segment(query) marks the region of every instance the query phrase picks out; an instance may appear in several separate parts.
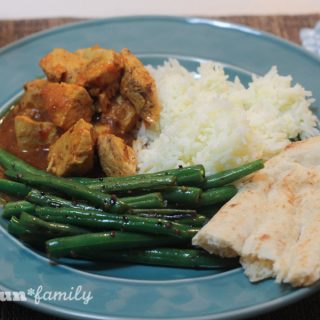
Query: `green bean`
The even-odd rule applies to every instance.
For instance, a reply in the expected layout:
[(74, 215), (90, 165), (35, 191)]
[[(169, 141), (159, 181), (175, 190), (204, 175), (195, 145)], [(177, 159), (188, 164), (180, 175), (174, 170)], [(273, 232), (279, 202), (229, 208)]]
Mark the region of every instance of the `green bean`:
[(7, 229), (9, 233), (32, 246), (42, 249), (44, 248), (44, 244), (47, 239), (48, 241), (48, 236), (47, 236), (33, 232), (24, 225), (20, 223), (20, 222), (17, 217), (13, 216), (10, 221), (8, 225)]
[[(95, 207), (79, 201), (70, 201), (56, 196), (49, 193), (40, 191), (35, 189), (33, 189), (27, 194), (26, 199), (31, 202), (41, 206), (47, 206), (59, 208), (60, 207), (79, 208), (83, 209), (96, 210), (100, 210)], [(164, 206), (163, 199), (160, 193), (152, 193), (148, 194), (134, 197), (118, 198), (132, 208), (161, 208)]]
[(205, 170), (203, 165), (195, 165), (173, 169), (166, 170), (153, 173), (142, 174), (132, 175), (134, 176), (118, 177), (90, 178), (84, 178), (80, 177), (72, 178), (73, 180), (86, 185), (95, 184), (101, 184), (102, 182), (106, 184), (113, 183), (117, 182), (122, 183), (144, 179), (153, 179), (158, 177), (171, 176), (175, 176), (177, 185), (202, 185), (205, 181)]
[(165, 173), (175, 175), (177, 178), (177, 184), (181, 186), (187, 185), (190, 186), (201, 186), (205, 181), (205, 169), (203, 165), (193, 165), (195, 166), (182, 167), (180, 168), (163, 171)]
[(8, 170), (4, 173), (11, 178), (24, 182), (31, 185), (48, 188), (65, 193), (66, 194), (82, 200), (86, 200), (93, 205), (95, 205), (104, 210), (108, 210), (111, 212), (115, 212), (119, 213), (127, 210), (128, 206), (119, 200), (115, 197), (98, 191), (91, 190), (85, 186), (75, 182), (63, 178), (52, 176), (44, 176), (36, 175), (28, 173), (23, 173), (17, 172), (13, 170)]
[(177, 222), (181, 224), (189, 225), (195, 227), (201, 227), (206, 222), (207, 218), (204, 216), (197, 214), (195, 210), (173, 209), (147, 209), (149, 210), (141, 209), (132, 209), (130, 212), (131, 214), (147, 218), (155, 218), (168, 220)]
[(101, 210), (82, 202), (78, 201), (70, 201), (60, 197), (53, 195), (49, 193), (40, 191), (35, 189), (33, 189), (27, 194), (26, 199), (32, 203), (42, 206), (47, 206), (57, 208), (63, 207), (76, 208), (95, 210)]
[(6, 170), (13, 169), (18, 171), (22, 173), (26, 172), (39, 175), (49, 175), (49, 174), (43, 171), (39, 170), (12, 154), (1, 148), (0, 149), (0, 165)]
[[(163, 208), (164, 206), (164, 201), (160, 202), (159, 200), (155, 199), (144, 200), (146, 201), (137, 202), (127, 203), (130, 207), (131, 208), (137, 208), (135, 209), (144, 208), (146, 209), (151, 208), (149, 209), (156, 208)], [(125, 203), (127, 202), (125, 201), (124, 201)]]
[(47, 252), (50, 257), (67, 257), (65, 256), (77, 257), (91, 253), (104, 251), (137, 248), (160, 246), (172, 244), (179, 244), (183, 243), (181, 239), (170, 237), (163, 237), (144, 234), (129, 233), (120, 231), (118, 232), (112, 231), (110, 232), (103, 232), (57, 238), (46, 241), (46, 248)]
[(84, 185), (88, 185), (96, 183), (100, 183), (103, 182), (105, 178), (96, 178), (80, 177), (72, 177), (67, 179), (75, 182), (80, 183)]
[(190, 219), (184, 216), (186, 215), (180, 214), (173, 215), (169, 214), (157, 213), (158, 212), (148, 213), (143, 212), (139, 213), (133, 213), (131, 210), (130, 213), (140, 217), (148, 218), (152, 218), (163, 219), (172, 221), (179, 220), (178, 223), (180, 223), (180, 220), (186, 219)]
[(21, 224), (16, 216), (12, 216), (8, 225), (7, 229), (9, 233), (17, 237), (19, 237), (23, 234), (32, 234), (31, 230)]
[(73, 181), (86, 185), (104, 184), (115, 183), (125, 183), (129, 181), (138, 180), (142, 178), (148, 178), (150, 177), (138, 174), (137, 175), (129, 176), (115, 176), (103, 177), (95, 178), (79, 177), (75, 177), (69, 178)]
[(19, 217), (22, 211), (23, 212), (32, 212), (35, 210), (35, 206), (31, 203), (27, 201), (23, 200), (19, 201), (11, 202), (6, 203), (3, 209), (3, 214), (2, 214), (4, 218), (9, 219), (14, 216)]
[(25, 197), (31, 189), (31, 188), (27, 186), (24, 184), (8, 180), (9, 179), (0, 179), (0, 192), (2, 192), (8, 195), (10, 195), (18, 197)]
[(165, 216), (163, 215), (175, 217), (175, 219), (184, 218), (191, 218), (196, 216), (197, 215), (197, 211), (192, 209), (182, 209), (178, 208), (178, 209), (165, 208), (161, 208), (157, 209), (158, 208), (154, 208), (150, 209), (131, 209), (130, 213), (135, 214), (156, 214), (160, 216)]
[(154, 248), (150, 249), (138, 249), (115, 251), (110, 251), (104, 250), (103, 252), (99, 251), (95, 251), (84, 255), (83, 258), (98, 260), (135, 263), (140, 264), (154, 265), (174, 267), (184, 268), (209, 269), (233, 268), (239, 266), (238, 259), (230, 258), (223, 258), (209, 254), (204, 251), (196, 249), (166, 248)]
[(162, 195), (164, 199), (172, 203), (179, 204), (181, 204), (185, 206), (192, 205), (192, 206), (196, 205), (199, 201), (202, 191), (200, 188), (194, 187), (190, 187), (183, 186), (179, 187), (174, 187), (168, 188), (162, 191)]
[(211, 188), (223, 186), (227, 184), (229, 184), (246, 176), (264, 167), (264, 164), (262, 160), (257, 160), (241, 166), (240, 166), (236, 168), (220, 172), (213, 175), (211, 175), (207, 177), (206, 188)]
[(237, 189), (233, 186), (224, 186), (226, 187), (222, 187), (209, 189), (204, 192), (203, 191), (198, 204), (200, 206), (207, 206), (212, 205), (218, 203), (225, 202), (229, 200), (237, 193)]
[(150, 178), (136, 180), (121, 182), (114, 182), (95, 184), (86, 186), (92, 190), (97, 190), (101, 192), (114, 193), (130, 193), (138, 191), (149, 192), (156, 190), (160, 190), (176, 184), (176, 177), (172, 176), (161, 176), (150, 179)]
[(208, 219), (204, 216), (200, 215), (196, 215), (195, 217), (189, 218), (178, 216), (169, 215), (157, 214), (152, 214), (142, 213), (136, 215), (142, 217), (147, 218), (151, 218), (164, 219), (170, 221), (174, 221), (180, 224), (187, 225), (193, 228), (197, 228), (202, 227), (207, 220)]
[[(70, 201), (56, 196), (49, 193), (40, 191), (35, 189), (33, 189), (27, 194), (26, 199), (35, 204), (42, 206), (47, 206), (59, 208), (60, 207), (79, 208), (83, 209), (96, 210), (100, 210), (83, 202), (77, 201)], [(148, 194), (134, 197), (118, 198), (132, 208), (161, 208), (164, 206), (163, 199), (160, 193), (152, 193)]]
[(207, 221), (208, 220), (206, 216), (201, 215), (197, 214), (195, 217), (191, 218), (183, 218), (175, 221), (181, 224), (188, 225), (191, 227), (196, 228), (200, 228), (204, 226), (204, 225)]
[(172, 209), (166, 208), (164, 209), (131, 209), (130, 214), (136, 215), (141, 217), (150, 218), (155, 218), (168, 220), (177, 222), (181, 224), (185, 224), (190, 225), (194, 227), (201, 227), (207, 219), (205, 216), (197, 215), (197, 211), (193, 210), (183, 209)]
[(52, 238), (62, 236), (68, 236), (82, 234), (89, 233), (89, 231), (85, 229), (70, 225), (52, 222), (48, 222), (27, 213), (23, 212), (20, 217), (20, 223), (28, 228), (32, 233), (36, 233), (45, 234)]
[(189, 226), (161, 219), (147, 218), (131, 215), (121, 215), (95, 211), (69, 208), (63, 208), (37, 207), (35, 211), (35, 215), (46, 221), (61, 223), (67, 223), (78, 226), (85, 227), (97, 230), (108, 230), (112, 229), (128, 231), (165, 235), (185, 239), (190, 239), (195, 235), (198, 230), (194, 229)]
[(127, 204), (132, 208), (137, 208), (146, 209), (151, 208), (149, 209), (156, 208), (163, 208), (164, 206), (164, 202), (161, 193), (156, 192), (154, 193), (149, 193), (144, 195), (127, 197), (124, 197), (118, 198)]

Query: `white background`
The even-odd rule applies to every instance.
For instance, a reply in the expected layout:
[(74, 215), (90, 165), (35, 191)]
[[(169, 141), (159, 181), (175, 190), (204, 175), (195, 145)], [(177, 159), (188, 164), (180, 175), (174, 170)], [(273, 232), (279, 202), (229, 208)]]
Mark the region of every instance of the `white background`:
[(152, 14), (181, 15), (201, 15), (206, 16), (229, 15), (247, 15), (288, 14), (305, 14), (320, 13), (320, 0), (195, 0), (94, 0), (0, 0), (0, 19), (9, 19), (51, 17), (105, 17), (127, 15)]

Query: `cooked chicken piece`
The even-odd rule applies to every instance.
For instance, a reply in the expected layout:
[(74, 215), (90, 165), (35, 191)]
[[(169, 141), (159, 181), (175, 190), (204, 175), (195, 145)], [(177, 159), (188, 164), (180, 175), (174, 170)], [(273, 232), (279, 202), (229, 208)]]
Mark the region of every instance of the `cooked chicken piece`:
[(105, 133), (107, 134), (100, 134), (98, 137), (98, 150), (100, 162), (103, 170), (106, 175), (111, 176), (125, 176), (132, 175), (136, 173), (136, 160), (134, 150), (124, 142), (124, 140), (112, 134)]
[(85, 67), (81, 71), (78, 76), (77, 81), (78, 84), (84, 86), (90, 90), (90, 93), (95, 96), (99, 94), (103, 89), (108, 88), (112, 93), (118, 90), (119, 83), (123, 68), (122, 60), (120, 55), (113, 50), (104, 49), (98, 46), (78, 50), (74, 53), (86, 61)]
[(40, 60), (40, 66), (43, 70), (49, 80), (49, 81), (58, 82), (76, 83), (79, 72), (83, 68), (86, 61), (80, 56), (61, 48), (56, 48), (49, 53)]
[(82, 119), (80, 119), (76, 124), (67, 131), (50, 147), (48, 157), (48, 164), (47, 171), (59, 176), (67, 176), (72, 174), (81, 175), (85, 174), (91, 170), (93, 166), (94, 156), (95, 134), (93, 128), (93, 126)]
[(135, 127), (137, 122), (139, 118), (136, 111), (134, 107), (129, 100), (126, 99), (119, 95), (114, 101), (112, 101), (111, 105), (108, 111), (105, 116), (112, 121), (115, 128), (118, 133), (122, 134), (126, 133), (130, 131)]
[(104, 93), (99, 95), (98, 99), (98, 103), (96, 107), (96, 110), (101, 113), (100, 118), (100, 122), (106, 124), (113, 129), (114, 132), (121, 135), (126, 133), (132, 130), (136, 125), (139, 119), (139, 117), (133, 105), (128, 99), (124, 98), (120, 95), (114, 99), (110, 100)]
[(53, 123), (47, 122), (35, 121), (28, 117), (23, 115), (19, 115), (15, 117), (15, 131), (17, 143), (20, 149), (34, 149), (38, 147), (42, 147), (50, 145), (57, 137), (57, 129)]
[(99, 123), (101, 122), (94, 124), (94, 130), (96, 134), (97, 137), (101, 136), (99, 135), (104, 135), (108, 134), (113, 133), (113, 131), (110, 125), (103, 123)]
[(113, 50), (105, 49), (98, 46), (94, 46), (92, 47), (78, 50), (74, 53), (68, 51), (60, 48), (55, 49), (42, 58), (40, 62), (40, 65), (50, 81), (57, 82), (63, 82), (80, 85), (86, 87), (93, 96), (97, 96), (103, 90), (107, 90), (113, 97), (119, 88), (119, 84), (123, 69), (123, 64), (121, 56)]
[(82, 87), (74, 84), (60, 83), (48, 83), (42, 90), (41, 95), (44, 104), (44, 108), (46, 109), (51, 120), (55, 125), (65, 130), (67, 130), (81, 118), (89, 123), (93, 114), (92, 101), (87, 91)]
[(43, 102), (41, 96), (41, 91), (44, 86), (47, 85), (48, 81), (43, 79), (36, 79), (26, 83), (24, 86), (24, 93), (22, 97), (19, 102), (19, 113), (30, 117), (33, 119), (38, 120), (42, 117), (43, 111)]
[(117, 94), (119, 90), (119, 82), (114, 82), (114, 83), (103, 90), (103, 92), (99, 93), (97, 97), (98, 97), (97, 101), (96, 110), (98, 112), (106, 113), (110, 107)]
[(36, 79), (25, 83), (24, 88), (24, 93), (19, 103), (23, 108), (41, 108), (43, 104), (43, 102), (40, 93), (43, 88), (48, 82), (47, 80), (41, 79)]
[(112, 97), (111, 97), (105, 92), (102, 93), (98, 95), (97, 103), (95, 107), (96, 111), (100, 113), (107, 113), (111, 105)]
[(160, 114), (160, 105), (157, 97), (156, 86), (154, 80), (138, 58), (131, 53), (128, 49), (122, 49), (121, 54), (123, 59), (125, 71), (120, 84), (120, 92), (125, 97), (135, 106), (137, 112), (145, 122), (147, 125), (154, 126), (157, 124)]

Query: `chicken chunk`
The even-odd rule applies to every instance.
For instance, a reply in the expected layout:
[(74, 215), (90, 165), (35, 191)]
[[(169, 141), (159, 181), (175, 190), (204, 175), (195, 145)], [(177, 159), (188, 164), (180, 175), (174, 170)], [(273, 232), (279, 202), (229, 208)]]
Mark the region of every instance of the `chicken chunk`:
[(95, 96), (99, 94), (103, 89), (107, 89), (114, 92), (118, 90), (119, 86), (120, 78), (122, 73), (123, 67), (121, 56), (113, 50), (104, 49), (98, 46), (95, 46), (90, 48), (80, 49), (74, 53), (87, 62), (84, 67), (81, 71), (78, 76), (77, 83), (85, 87), (89, 90), (91, 94)]
[(103, 113), (103, 114), (107, 113), (111, 105), (112, 97), (110, 97), (108, 93), (104, 92), (98, 95), (98, 97), (97, 102), (95, 106), (96, 110), (96, 112)]
[(23, 115), (19, 115), (15, 117), (15, 131), (17, 143), (20, 149), (24, 150), (25, 149), (34, 149), (40, 147), (44, 147), (50, 145), (57, 137), (57, 129), (53, 123), (47, 122), (35, 121), (28, 117)]
[(19, 103), (24, 108), (42, 108), (43, 102), (41, 96), (41, 91), (43, 87), (47, 85), (48, 81), (44, 79), (36, 79), (25, 83), (24, 88), (24, 93)]
[(101, 166), (105, 174), (109, 176), (125, 176), (132, 175), (136, 173), (136, 166), (137, 164), (135, 154), (133, 149), (124, 142), (124, 140), (112, 134), (105, 133), (98, 136), (98, 152)]
[(89, 90), (91, 95), (96, 96), (103, 90), (108, 90), (109, 94), (114, 93), (119, 89), (120, 78), (123, 70), (123, 64), (121, 56), (113, 50), (105, 49), (98, 46), (94, 46), (89, 48), (80, 49), (73, 53), (61, 48), (55, 49), (42, 58), (40, 62), (40, 65), (49, 80), (53, 82), (63, 82), (80, 85), (85, 87)]
[(126, 99), (119, 95), (115, 100), (111, 102), (108, 112), (104, 116), (112, 122), (116, 132), (120, 134), (124, 134), (130, 132), (136, 125), (139, 117), (134, 107), (130, 101)]
[(59, 176), (67, 176), (73, 174), (80, 175), (85, 174), (91, 170), (93, 166), (94, 158), (95, 132), (94, 134), (93, 126), (82, 119), (80, 119), (76, 124), (67, 131), (50, 147), (48, 157), (48, 164), (47, 171)]
[(129, 100), (134, 106), (137, 112), (148, 126), (156, 126), (160, 115), (160, 105), (157, 97), (156, 86), (154, 80), (139, 59), (135, 56), (127, 49), (122, 49), (121, 54), (124, 64), (124, 75), (121, 80), (120, 89), (121, 94)]
[(77, 55), (66, 50), (61, 48), (56, 48), (49, 53), (40, 60), (40, 66), (43, 70), (49, 80), (49, 81), (58, 82), (77, 83), (78, 76), (83, 67), (86, 62), (81, 56)]
[(48, 81), (43, 79), (36, 79), (26, 83), (24, 86), (24, 93), (22, 97), (19, 102), (19, 113), (30, 117), (35, 120), (40, 120), (43, 116), (43, 101), (41, 95), (42, 88), (47, 85)]
[(74, 84), (60, 83), (49, 83), (42, 89), (41, 96), (45, 107), (52, 122), (57, 126), (64, 130), (68, 130), (73, 125), (80, 119), (83, 119), (89, 123), (93, 114), (92, 101), (87, 91), (82, 87)]
[(109, 134), (113, 133), (112, 127), (110, 125), (103, 123), (99, 122), (99, 123), (94, 124), (94, 130), (96, 134), (97, 138), (98, 137), (101, 135)]
[(118, 93), (119, 85), (119, 83), (118, 83), (114, 85), (111, 85), (107, 88), (102, 91), (104, 92), (99, 93), (97, 97), (97, 104), (95, 105), (96, 109), (97, 112), (106, 113), (110, 107), (113, 101)]

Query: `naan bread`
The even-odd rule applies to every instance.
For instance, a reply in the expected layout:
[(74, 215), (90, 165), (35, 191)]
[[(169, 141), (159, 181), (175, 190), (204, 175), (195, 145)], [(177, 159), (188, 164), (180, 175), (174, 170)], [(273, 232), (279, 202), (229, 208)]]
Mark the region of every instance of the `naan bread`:
[(224, 206), (220, 210), (198, 233), (193, 239), (193, 244), (201, 247), (212, 253), (227, 257), (240, 256), (240, 261), (247, 276), (253, 282), (274, 276), (278, 282), (290, 283), (295, 286), (302, 286), (309, 285), (320, 279), (320, 137), (315, 137), (304, 141), (292, 143), (280, 154), (265, 163), (265, 168), (255, 173), (246, 181), (239, 184), (239, 193)]

